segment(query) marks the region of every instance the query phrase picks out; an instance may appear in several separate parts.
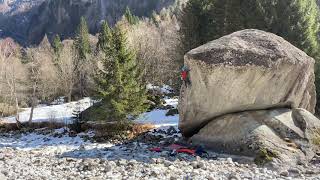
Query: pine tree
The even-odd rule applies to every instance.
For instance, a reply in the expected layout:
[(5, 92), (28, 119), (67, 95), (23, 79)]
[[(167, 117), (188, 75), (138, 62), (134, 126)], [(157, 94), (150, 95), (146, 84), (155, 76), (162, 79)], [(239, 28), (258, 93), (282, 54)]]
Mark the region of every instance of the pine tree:
[(134, 25), (138, 23), (139, 22), (139, 18), (131, 13), (130, 9), (128, 8), (130, 7), (127, 7), (124, 15), (127, 20), (129, 23), (129, 24)]
[(61, 40), (59, 35), (57, 34), (54, 38), (52, 46), (55, 53), (58, 54), (60, 53), (63, 47)]
[(200, 22), (203, 16), (201, 16), (202, 12), (202, 0), (189, 0), (186, 5), (183, 9), (179, 17), (180, 24), (180, 32), (179, 30), (180, 35), (180, 39), (182, 47), (181, 48), (183, 52), (184, 53), (185, 53), (194, 48), (200, 45), (201, 45), (202, 42), (200, 41), (203, 30), (201, 30), (201, 25), (207, 25), (205, 24)]
[(102, 104), (106, 110), (106, 115), (109, 120), (118, 121), (124, 121), (130, 116), (134, 116), (146, 110), (145, 102), (146, 100), (146, 94), (145, 85), (140, 81), (141, 75), (136, 62), (135, 52), (127, 47), (127, 41), (125, 33), (118, 27), (116, 27), (112, 30), (104, 23), (99, 39), (100, 44), (99, 46), (104, 54), (103, 63), (104, 69), (99, 72), (97, 82), (99, 85), (99, 95), (102, 100)]
[(62, 50), (63, 46), (63, 45), (59, 36), (60, 35), (56, 35), (54, 38), (52, 46), (53, 47), (54, 55), (54, 64), (57, 65), (60, 59), (60, 54)]
[(99, 51), (103, 51), (103, 53), (108, 54), (109, 51), (111, 51), (111, 45), (112, 35), (112, 31), (110, 27), (109, 27), (107, 22), (105, 20), (102, 24), (100, 32), (98, 39), (97, 48)]
[(75, 69), (79, 78), (78, 80), (79, 92), (81, 97), (84, 97), (85, 93), (85, 85), (87, 81), (88, 77), (87, 75), (88, 73), (84, 67), (87, 62), (89, 56), (91, 52), (91, 50), (89, 38), (89, 32), (88, 27), (86, 21), (84, 17), (81, 17), (77, 32), (75, 38), (74, 42), (74, 46), (76, 53), (75, 62)]
[(74, 42), (74, 46), (77, 52), (79, 60), (80, 60), (84, 61), (87, 57), (87, 55), (91, 53), (91, 51), (89, 39), (89, 32), (88, 28), (87, 23), (84, 17), (81, 17), (79, 26), (78, 27)]
[[(209, 19), (206, 28), (204, 36), (206, 37), (210, 37), (213, 39), (211, 40), (216, 39), (226, 34), (225, 30), (226, 23), (225, 25), (226, 17), (225, 19), (226, 13), (226, 0), (216, 0), (212, 2), (212, 4), (211, 8), (207, 10), (207, 18)], [(204, 41), (206, 40), (203, 40), (204, 44), (205, 43)]]
[(227, 34), (240, 30), (244, 28), (242, 20), (243, 17), (241, 15), (241, 6), (242, 0), (225, 0), (225, 29), (224, 33)]
[(315, 0), (229, 0), (209, 0), (205, 1), (195, 0), (190, 0), (182, 11), (180, 20), (181, 24), (181, 28), (182, 42), (194, 44), (195, 45), (189, 47), (194, 48), (194, 46), (204, 44), (206, 42), (241, 29), (248, 28), (255, 28), (271, 32), (283, 37), (296, 46), (300, 48), (315, 58), (318, 48), (318, 40), (317, 36), (319, 31), (319, 17), (318, 8)]
[(151, 16), (151, 20), (153, 24), (154, 23), (158, 28), (159, 24), (159, 17), (158, 19), (159, 16), (156, 11), (153, 11)]

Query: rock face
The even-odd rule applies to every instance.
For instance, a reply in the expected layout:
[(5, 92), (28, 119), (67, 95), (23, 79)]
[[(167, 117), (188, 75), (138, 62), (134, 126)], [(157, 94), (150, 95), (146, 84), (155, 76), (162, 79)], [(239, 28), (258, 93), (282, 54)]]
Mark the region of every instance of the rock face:
[(292, 110), (284, 108), (280, 109), (253, 111), (249, 111), (231, 114), (219, 117), (212, 121), (203, 128), (195, 135), (190, 139), (197, 144), (203, 144), (218, 151), (230, 153), (236, 152), (243, 155), (256, 156), (257, 163), (267, 163), (268, 159), (275, 157), (280, 160), (282, 165), (289, 165), (309, 162), (314, 156), (319, 149), (319, 147), (312, 143), (319, 134), (316, 130), (320, 130), (320, 121), (310, 113), (303, 109), (296, 109)]
[(313, 113), (316, 101), (315, 99), (314, 70), (314, 60), (282, 38), (273, 34), (258, 30), (243, 30), (210, 42), (191, 51), (185, 55), (185, 63), (190, 69), (190, 74), (191, 86), (182, 86), (179, 104), (180, 119), (179, 128), (185, 136), (191, 136), (199, 130), (211, 120), (216, 117), (230, 113), (252, 110), (260, 110), (278, 107), (299, 108), (303, 108)]
[(263, 31), (253, 29), (240, 31), (213, 41), (189, 52), (185, 57), (185, 65), (190, 68), (189, 77), (192, 84), (182, 85), (179, 103), (180, 120), (179, 127), (183, 135), (190, 138), (191, 142), (228, 153), (234, 153), (255, 156), (258, 163), (277, 162), (289, 165), (309, 162), (319, 150), (320, 140), (320, 121), (313, 114), (315, 107), (314, 60), (301, 51), (280, 37)]

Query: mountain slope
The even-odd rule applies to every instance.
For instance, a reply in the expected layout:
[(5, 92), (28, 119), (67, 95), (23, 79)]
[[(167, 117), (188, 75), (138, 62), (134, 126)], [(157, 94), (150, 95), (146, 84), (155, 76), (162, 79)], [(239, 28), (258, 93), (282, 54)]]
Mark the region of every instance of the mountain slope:
[(64, 39), (72, 36), (79, 22), (80, 17), (83, 16), (87, 19), (89, 27), (91, 33), (96, 33), (98, 30), (102, 20), (107, 20), (112, 25), (120, 19), (124, 12), (126, 7), (129, 7), (133, 13), (138, 16), (147, 16), (151, 15), (153, 11), (159, 11), (163, 8), (174, 4), (175, 0), (38, 0), (34, 1), (30, 0), (0, 0), (0, 37), (10, 36), (23, 45), (36, 44), (40, 42), (45, 34), (47, 34), (50, 40), (55, 34), (60, 34)]

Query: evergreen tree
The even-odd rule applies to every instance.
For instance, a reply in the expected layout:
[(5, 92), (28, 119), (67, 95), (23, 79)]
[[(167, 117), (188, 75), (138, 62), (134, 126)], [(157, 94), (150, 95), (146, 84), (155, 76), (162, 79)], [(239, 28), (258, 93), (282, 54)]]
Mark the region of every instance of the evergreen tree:
[(207, 25), (199, 22), (204, 19), (203, 18), (202, 14), (204, 14), (202, 11), (202, 0), (189, 0), (186, 5), (184, 9), (182, 11), (179, 17), (180, 24), (180, 39), (183, 53), (185, 53), (194, 48), (198, 46), (202, 43), (200, 39), (201, 39), (201, 32), (203, 32), (203, 30), (201, 30), (201, 25)]
[(57, 64), (60, 59), (60, 54), (62, 50), (63, 46), (63, 45), (59, 36), (60, 35), (56, 35), (54, 38), (52, 46), (53, 47), (54, 55), (54, 64), (57, 65)]
[(182, 42), (187, 44), (191, 42), (196, 45), (189, 47), (193, 48), (206, 42), (245, 28), (255, 28), (271, 32), (283, 37), (296, 46), (300, 48), (312, 56), (316, 57), (319, 41), (317, 37), (319, 30), (319, 17), (318, 8), (315, 0), (229, 0), (208, 0), (204, 1), (196, 0), (190, 0), (182, 11), (180, 20), (181, 24), (181, 29)]
[(79, 26), (78, 27), (74, 42), (74, 46), (77, 52), (78, 58), (83, 61), (87, 58), (87, 55), (91, 53), (91, 51), (89, 39), (89, 32), (88, 28), (87, 23), (84, 17), (81, 17)]
[(109, 120), (124, 121), (130, 116), (134, 116), (146, 110), (145, 102), (146, 100), (146, 92), (145, 85), (140, 80), (141, 78), (141, 74), (138, 68), (136, 60), (135, 52), (127, 47), (127, 41), (125, 33), (118, 27), (116, 27), (112, 30), (104, 23), (99, 38), (99, 46), (104, 55), (103, 62), (104, 69), (99, 71), (97, 81), (99, 88), (99, 95), (102, 100), (102, 104), (106, 110), (105, 113)]
[(57, 34), (54, 38), (52, 46), (55, 53), (58, 54), (60, 53), (63, 47), (61, 40), (59, 35)]
[(86, 21), (84, 17), (81, 17), (79, 26), (78, 27), (74, 42), (74, 46), (76, 53), (75, 62), (74, 60), (75, 64), (74, 66), (78, 77), (78, 81), (79, 91), (81, 97), (84, 97), (86, 93), (85, 90), (85, 86), (88, 80), (88, 76), (87, 75), (88, 73), (85, 68), (87, 62), (89, 54), (90, 56), (91, 50), (89, 38), (89, 32), (88, 27)]
[(130, 9), (128, 8), (130, 7), (127, 7), (124, 15), (128, 22), (132, 25), (134, 25), (138, 23), (139, 22), (139, 18), (131, 13)]
[(158, 17), (159, 16), (156, 11), (153, 11), (151, 17), (152, 22), (158, 27), (159, 26), (159, 22)]
[(109, 27), (107, 22), (105, 20), (102, 24), (100, 32), (98, 39), (97, 48), (99, 51), (103, 51), (103, 53), (108, 54), (111, 49), (111, 42), (110, 42), (112, 39), (112, 31), (110, 27)]
[[(205, 26), (203, 27), (207, 27), (205, 31), (205, 38), (211, 37), (212, 39), (216, 39), (226, 34), (225, 31), (226, 27), (225, 29), (226, 23), (225, 25), (226, 7), (226, 0), (213, 0), (212, 3), (211, 7), (208, 9), (206, 15), (209, 20), (208, 21), (207, 26), (203, 25)], [(204, 45), (205, 41), (205, 40), (202, 40)]]
[(241, 13), (241, 4), (243, 0), (225, 0), (225, 19), (224, 17), (225, 22), (224, 26), (225, 26), (224, 34), (229, 34), (236, 31), (240, 30), (244, 28), (242, 20), (243, 17)]

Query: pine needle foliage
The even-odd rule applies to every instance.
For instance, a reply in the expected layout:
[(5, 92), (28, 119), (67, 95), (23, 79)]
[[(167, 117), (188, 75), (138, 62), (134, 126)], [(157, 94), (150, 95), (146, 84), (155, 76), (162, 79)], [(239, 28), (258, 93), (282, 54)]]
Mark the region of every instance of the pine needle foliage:
[(111, 121), (124, 121), (131, 117), (134, 117), (145, 111), (147, 107), (145, 103), (147, 98), (145, 86), (141, 79), (141, 74), (137, 65), (135, 52), (127, 47), (127, 41), (125, 32), (118, 26), (112, 29), (105, 23), (103, 23), (99, 38), (98, 47), (103, 56), (102, 62), (103, 66), (103, 70), (99, 70), (96, 81), (99, 85), (99, 90), (98, 92), (99, 96), (102, 100), (103, 107), (105, 110), (106, 120)]

